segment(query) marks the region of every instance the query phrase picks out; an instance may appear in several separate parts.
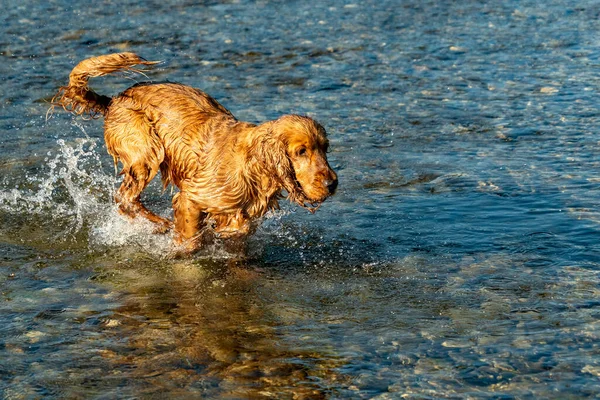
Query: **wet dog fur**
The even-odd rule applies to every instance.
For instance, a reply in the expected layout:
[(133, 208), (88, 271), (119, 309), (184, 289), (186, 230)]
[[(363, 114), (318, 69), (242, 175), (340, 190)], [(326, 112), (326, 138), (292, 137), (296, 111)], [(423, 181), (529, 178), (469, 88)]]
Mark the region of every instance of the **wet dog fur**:
[[(88, 79), (121, 71), (138, 71), (133, 67), (156, 64), (131, 53), (117, 53), (82, 60), (70, 73), (68, 85), (60, 88), (52, 103), (78, 115), (104, 116), (104, 137), (109, 154), (122, 165), (123, 180), (115, 196), (121, 213), (131, 217), (143, 217), (155, 224), (158, 231), (166, 232), (174, 227), (176, 240), (191, 252), (202, 246), (202, 232), (209, 228), (218, 236), (225, 238), (243, 238), (254, 230), (257, 222), (267, 211), (278, 208), (278, 201), (284, 193), (289, 200), (314, 212), (324, 200), (335, 192), (338, 180), (326, 157), (328, 142), (325, 130), (318, 122), (306, 116), (288, 115), (257, 125), (237, 120), (228, 110), (207, 94), (190, 86), (174, 83), (144, 83), (135, 85), (113, 97), (98, 94), (88, 87)], [(164, 188), (171, 184), (180, 189), (173, 197), (174, 222), (168, 220), (147, 209), (140, 201), (140, 194), (160, 170)]]

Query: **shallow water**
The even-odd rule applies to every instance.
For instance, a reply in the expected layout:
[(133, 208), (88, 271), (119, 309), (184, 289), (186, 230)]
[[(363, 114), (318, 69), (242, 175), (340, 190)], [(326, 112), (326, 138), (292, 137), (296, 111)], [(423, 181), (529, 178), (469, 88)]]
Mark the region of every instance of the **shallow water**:
[[(576, 398), (600, 396), (600, 217), (598, 109), (600, 8), (595, 2), (537, 1), (480, 2), (382, 1), (301, 3), (296, 1), (90, 2), (80, 9), (59, 0), (42, 3), (30, 1), (5, 4), (0, 43), (0, 130), (0, 393), (6, 398), (297, 398)], [(312, 115), (327, 128), (331, 142), (330, 162), (341, 178), (338, 192), (313, 216), (290, 205), (269, 216), (249, 242), (249, 258), (240, 261), (215, 244), (189, 259), (171, 259), (171, 237), (152, 234), (149, 225), (121, 218), (110, 200), (118, 181), (102, 141), (102, 121), (84, 121), (57, 110), (46, 119), (48, 101), (77, 61), (87, 57), (122, 50), (134, 51), (148, 59), (165, 61), (147, 74), (150, 79), (179, 81), (206, 90), (241, 119), (258, 123), (290, 112)], [(99, 92), (113, 95), (143, 77), (121, 76), (91, 82)], [(170, 216), (170, 194), (154, 184), (145, 201), (162, 215)]]

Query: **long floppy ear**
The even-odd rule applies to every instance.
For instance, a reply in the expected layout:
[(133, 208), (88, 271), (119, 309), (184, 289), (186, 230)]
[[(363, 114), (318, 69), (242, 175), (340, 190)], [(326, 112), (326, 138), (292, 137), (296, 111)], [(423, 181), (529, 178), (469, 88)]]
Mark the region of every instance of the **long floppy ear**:
[(288, 199), (304, 207), (305, 196), (297, 184), (294, 169), (286, 150), (287, 145), (281, 136), (276, 134), (270, 126), (261, 139), (257, 147), (258, 158), (263, 165), (263, 168), (274, 177), (277, 182), (288, 192)]

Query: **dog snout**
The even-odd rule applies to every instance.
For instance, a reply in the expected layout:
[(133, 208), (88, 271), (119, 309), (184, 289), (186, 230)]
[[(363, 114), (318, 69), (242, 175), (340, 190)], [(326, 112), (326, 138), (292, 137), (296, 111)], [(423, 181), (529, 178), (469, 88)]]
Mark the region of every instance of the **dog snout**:
[(338, 180), (336, 178), (335, 180), (326, 182), (326, 185), (328, 189), (330, 194), (334, 194), (337, 188), (338, 184)]
[(338, 185), (338, 181), (337, 176), (334, 175), (336, 174), (332, 174), (332, 176), (331, 176), (323, 182), (325, 187), (328, 189), (330, 195), (334, 194), (336, 190)]

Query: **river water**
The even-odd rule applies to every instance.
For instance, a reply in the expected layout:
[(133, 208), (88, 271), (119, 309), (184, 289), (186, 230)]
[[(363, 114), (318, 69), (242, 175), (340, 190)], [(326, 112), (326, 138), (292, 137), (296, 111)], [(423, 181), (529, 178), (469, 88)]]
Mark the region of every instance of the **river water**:
[[(467, 398), (478, 399), (600, 397), (600, 193), (599, 79), (600, 7), (595, 1), (495, 1), (337, 0), (318, 2), (282, 1), (156, 1), (88, 2), (23, 0), (4, 3), (0, 43), (0, 391), (4, 398)], [(137, 81), (150, 79), (182, 82), (206, 90), (242, 120), (260, 122), (288, 113), (310, 114), (327, 128), (331, 143), (330, 161), (340, 177), (339, 190), (314, 216), (289, 204), (266, 218), (258, 232), (249, 239), (248, 257), (240, 260), (215, 244), (188, 259), (170, 258), (171, 236), (154, 235), (148, 225), (119, 216), (111, 199), (118, 181), (102, 139), (102, 121), (85, 121), (58, 110), (48, 114), (49, 100), (80, 59), (118, 51), (133, 51), (150, 60), (164, 61), (143, 76), (116, 76), (94, 80), (91, 86), (112, 96)], [(144, 201), (161, 215), (170, 216), (170, 192), (162, 193), (158, 183), (150, 186)]]

